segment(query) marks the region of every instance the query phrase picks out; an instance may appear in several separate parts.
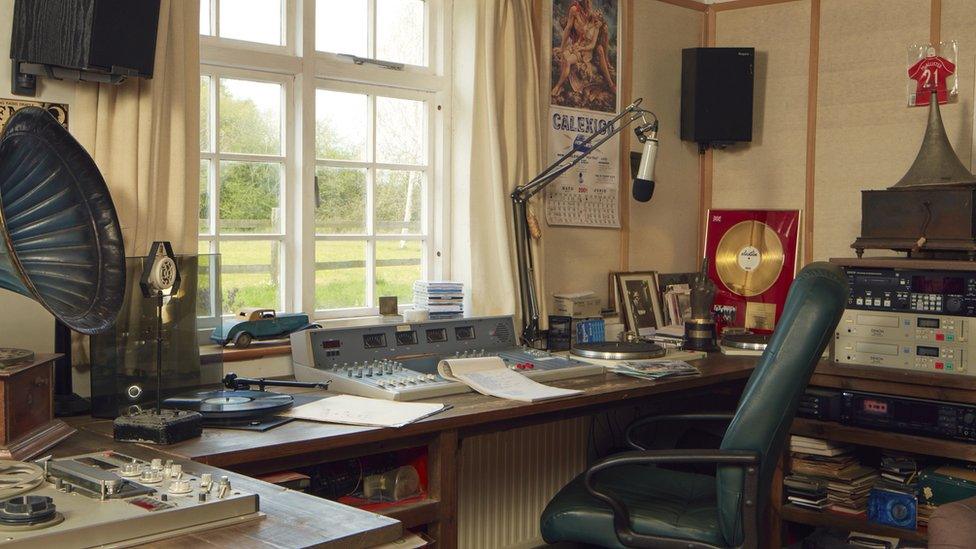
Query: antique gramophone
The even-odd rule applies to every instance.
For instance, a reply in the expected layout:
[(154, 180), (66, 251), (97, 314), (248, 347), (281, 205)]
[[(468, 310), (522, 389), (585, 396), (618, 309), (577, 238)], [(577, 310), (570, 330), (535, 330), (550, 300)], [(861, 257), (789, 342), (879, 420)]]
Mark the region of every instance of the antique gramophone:
[(865, 249), (888, 249), (906, 253), (915, 257), (976, 259), (976, 178), (961, 162), (950, 144), (941, 117), (936, 92), (932, 90), (927, 127), (919, 152), (913, 164), (901, 180), (887, 190), (862, 190), (862, 211), (861, 234), (851, 246), (860, 258)]
[[(16, 112), (7, 123), (0, 141), (0, 287), (33, 298), (68, 328), (86, 335), (98, 334), (112, 327), (122, 306), (125, 285), (124, 252), (118, 217), (104, 181), (91, 157), (46, 110), (28, 106)], [(53, 420), (52, 365), (56, 355), (34, 356), (33, 352), (0, 348), (0, 457), (19, 459), (37, 454), (74, 431), (61, 422)], [(17, 322), (16, 318), (7, 317), (2, 322)], [(4, 343), (0, 327), (0, 346)]]

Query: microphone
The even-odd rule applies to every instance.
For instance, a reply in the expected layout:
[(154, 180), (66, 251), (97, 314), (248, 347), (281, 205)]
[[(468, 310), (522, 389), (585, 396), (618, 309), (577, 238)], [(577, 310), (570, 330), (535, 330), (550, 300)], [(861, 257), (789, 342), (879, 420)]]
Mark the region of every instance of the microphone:
[(657, 122), (634, 129), (639, 141), (643, 143), (643, 150), (638, 171), (633, 180), (632, 195), (635, 200), (641, 202), (648, 202), (652, 197), (655, 188), (654, 171), (658, 147), (657, 130)]

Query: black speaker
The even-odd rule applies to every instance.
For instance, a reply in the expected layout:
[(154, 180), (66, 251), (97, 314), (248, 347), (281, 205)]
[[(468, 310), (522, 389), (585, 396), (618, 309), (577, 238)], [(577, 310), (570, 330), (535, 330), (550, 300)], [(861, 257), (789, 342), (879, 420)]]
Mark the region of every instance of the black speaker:
[[(126, 76), (152, 78), (160, 7), (160, 0), (15, 0), (10, 56), (13, 61), (16, 87), (18, 78), (23, 85), (33, 75), (53, 75), (57, 77), (120, 83)], [(26, 84), (26, 94), (30, 95), (32, 81)]]
[(755, 48), (689, 48), (682, 51), (681, 139), (704, 144), (752, 141), (753, 99)]

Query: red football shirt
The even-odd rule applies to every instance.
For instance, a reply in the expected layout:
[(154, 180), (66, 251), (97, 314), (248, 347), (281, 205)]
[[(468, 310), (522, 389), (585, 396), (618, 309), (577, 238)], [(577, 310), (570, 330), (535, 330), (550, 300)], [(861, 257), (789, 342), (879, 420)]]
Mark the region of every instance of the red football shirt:
[(948, 92), (946, 79), (954, 73), (955, 65), (943, 57), (933, 56), (922, 58), (908, 69), (908, 76), (917, 82), (915, 105), (928, 105), (932, 88), (936, 90), (939, 103), (944, 103), (948, 101)]

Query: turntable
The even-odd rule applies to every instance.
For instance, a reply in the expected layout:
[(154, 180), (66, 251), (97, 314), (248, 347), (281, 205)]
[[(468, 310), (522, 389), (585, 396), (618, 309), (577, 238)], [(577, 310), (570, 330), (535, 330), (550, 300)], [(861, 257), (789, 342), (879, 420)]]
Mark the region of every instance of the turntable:
[(600, 342), (598, 343), (590, 343), (576, 344), (571, 351), (571, 354), (586, 358), (602, 360), (644, 360), (664, 357), (667, 351), (662, 346), (649, 342)]
[(228, 477), (213, 478), (211, 473), (198, 474), (184, 469), (182, 464), (158, 459), (147, 462), (114, 452), (100, 452), (34, 463), (0, 460), (0, 547), (58, 547), (79, 546), (81, 539), (86, 546), (126, 546), (150, 542), (186, 533), (239, 523), (260, 518), (258, 496), (233, 488)]
[(727, 331), (722, 336), (720, 342), (720, 348), (723, 354), (730, 355), (755, 356), (760, 356), (765, 350), (771, 337), (770, 334), (759, 334), (746, 331)]
[[(166, 399), (163, 404), (168, 407), (199, 412), (203, 417), (204, 426), (209, 427), (264, 431), (288, 422), (293, 418), (276, 417), (276, 414), (292, 407), (296, 401), (295, 395), (277, 393), (265, 390), (267, 386), (328, 389), (330, 382), (299, 382), (280, 380), (242, 378), (230, 372), (222, 381), (224, 388), (213, 390), (196, 391)], [(300, 400), (309, 401), (318, 398), (302, 395), (297, 395)], [(251, 390), (252, 385), (257, 385), (259, 390)]]

